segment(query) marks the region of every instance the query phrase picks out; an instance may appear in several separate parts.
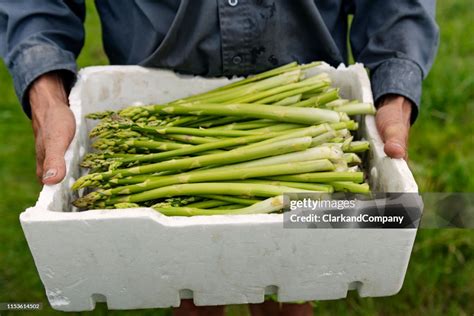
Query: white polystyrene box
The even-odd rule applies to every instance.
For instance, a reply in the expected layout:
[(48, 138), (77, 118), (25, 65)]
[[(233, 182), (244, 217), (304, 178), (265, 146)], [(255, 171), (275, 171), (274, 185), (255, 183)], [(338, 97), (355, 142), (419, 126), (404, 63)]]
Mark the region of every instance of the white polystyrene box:
[[(106, 301), (109, 309), (128, 309), (178, 306), (181, 298), (193, 298), (196, 305), (238, 304), (263, 302), (265, 293), (277, 293), (278, 301), (326, 300), (346, 297), (348, 290), (357, 289), (361, 296), (386, 296), (396, 294), (402, 285), (417, 229), (284, 229), (282, 214), (198, 216), (194, 217), (167, 217), (149, 208), (76, 212), (70, 203), (74, 197), (69, 188), (81, 174), (79, 163), (89, 147), (88, 131), (93, 123), (84, 119), (84, 115), (91, 112), (121, 108), (133, 104), (161, 103), (207, 90), (227, 83), (229, 79), (209, 79), (177, 75), (169, 71), (148, 69), (135, 66), (108, 66), (83, 69), (70, 95), (70, 104), (76, 119), (76, 135), (66, 154), (67, 176), (61, 184), (44, 187), (36, 205), (21, 213), (20, 220), (49, 300), (53, 308), (66, 311), (93, 310), (97, 301)], [(387, 158), (372, 116), (367, 116), (362, 123), (362, 134), (371, 144), (368, 178), (374, 191), (417, 192), (417, 186), (405, 161)], [(308, 76), (327, 71), (343, 97), (359, 99), (364, 102), (373, 102), (368, 76), (362, 65), (334, 68), (324, 65), (308, 70)]]

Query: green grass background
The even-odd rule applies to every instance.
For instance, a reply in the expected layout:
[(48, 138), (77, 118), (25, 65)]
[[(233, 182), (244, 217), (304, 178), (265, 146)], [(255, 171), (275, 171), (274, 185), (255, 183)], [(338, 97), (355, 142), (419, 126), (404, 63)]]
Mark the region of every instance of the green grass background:
[[(474, 8), (471, 0), (438, 0), (437, 18), (441, 29), (441, 38), (439, 52), (434, 66), (424, 85), (421, 113), (411, 132), (409, 156), (410, 164), (421, 190), (425, 192), (474, 192), (473, 168), (474, 162), (473, 147), (474, 73), (472, 68), (474, 64)], [(421, 229), (418, 234), (403, 288), (398, 295), (384, 298), (359, 298), (356, 293), (350, 293), (347, 299), (333, 301), (317, 302), (314, 315), (474, 315), (474, 231), (467, 229)], [(44, 302), (44, 309), (40, 312), (17, 312), (8, 314), (56, 315), (63, 314), (52, 310), (49, 306), (18, 220), (19, 213), (36, 202), (40, 187), (35, 177), (34, 146), (30, 122), (22, 112), (14, 93), (11, 79), (4, 65), (0, 63), (0, 302)], [(100, 36), (100, 24), (92, 2), (87, 0), (88, 12), (86, 23), (87, 40), (79, 60), (80, 67), (105, 64), (107, 60), (103, 53)], [(87, 314), (102, 315), (168, 315), (170, 311), (108, 311), (102, 303), (95, 311)], [(230, 310), (232, 315), (246, 315), (245, 307), (234, 307)], [(5, 311), (0, 311), (0, 315), (7, 315)]]

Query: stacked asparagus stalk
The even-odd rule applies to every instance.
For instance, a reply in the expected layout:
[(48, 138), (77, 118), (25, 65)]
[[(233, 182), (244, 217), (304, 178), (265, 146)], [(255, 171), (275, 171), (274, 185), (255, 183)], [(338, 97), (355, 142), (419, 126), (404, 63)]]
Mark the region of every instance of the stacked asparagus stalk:
[(306, 69), (318, 66), (317, 62), (306, 65), (289, 64), (210, 91), (164, 104), (128, 107), (116, 112), (112, 111), (88, 114), (88, 118), (101, 120), (90, 133), (96, 152), (87, 154), (81, 165), (91, 171), (76, 181), (73, 190), (84, 189), (82, 196), (73, 202), (75, 206), (84, 209), (108, 208), (150, 207), (168, 216), (268, 213), (280, 211), (283, 206), (282, 194), (292, 192), (325, 192), (346, 191), (360, 193), (369, 193), (368, 183), (364, 183), (364, 175), (360, 167), (362, 160), (359, 154), (369, 149), (368, 141), (355, 141), (351, 132), (357, 131), (358, 123), (349, 116), (375, 113), (374, 105), (340, 98), (338, 89), (331, 86), (331, 80), (326, 73), (305, 78)]

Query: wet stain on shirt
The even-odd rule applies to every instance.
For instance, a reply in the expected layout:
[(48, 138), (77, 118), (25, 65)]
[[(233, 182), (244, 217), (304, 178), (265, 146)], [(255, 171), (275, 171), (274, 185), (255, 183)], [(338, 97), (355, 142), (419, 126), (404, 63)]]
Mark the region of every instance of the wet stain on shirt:
[(265, 11), (260, 12), (260, 17), (263, 19), (271, 19), (274, 15), (276, 11), (276, 6), (275, 2), (268, 3), (265, 3), (266, 1), (261, 0), (263, 1), (258, 1), (257, 4), (261, 6)]
[(265, 47), (263, 46), (259, 46), (261, 47), (253, 47), (250, 52), (251, 56), (251, 62), (252, 64), (256, 64), (258, 56), (265, 52)]
[(279, 64), (279, 62), (277, 58), (273, 55), (270, 55), (268, 58), (268, 60), (271, 64), (275, 66)]

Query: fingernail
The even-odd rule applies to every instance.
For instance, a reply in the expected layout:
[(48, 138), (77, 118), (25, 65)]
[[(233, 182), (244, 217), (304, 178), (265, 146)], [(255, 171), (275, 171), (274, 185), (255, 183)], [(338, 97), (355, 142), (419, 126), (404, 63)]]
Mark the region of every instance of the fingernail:
[(56, 176), (57, 172), (57, 170), (55, 169), (50, 169), (46, 171), (43, 175), (42, 179), (45, 180), (50, 178)]
[(406, 152), (406, 150), (404, 146), (399, 143), (395, 141), (390, 141), (389, 143), (388, 141), (385, 148), (386, 154), (393, 158), (402, 158), (405, 156)]
[(396, 146), (397, 147), (398, 147), (404, 151), (405, 151), (405, 149), (401, 144), (396, 142), (392, 142), (392, 145)]

